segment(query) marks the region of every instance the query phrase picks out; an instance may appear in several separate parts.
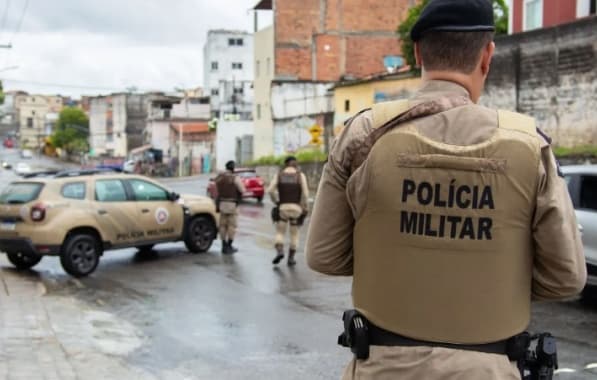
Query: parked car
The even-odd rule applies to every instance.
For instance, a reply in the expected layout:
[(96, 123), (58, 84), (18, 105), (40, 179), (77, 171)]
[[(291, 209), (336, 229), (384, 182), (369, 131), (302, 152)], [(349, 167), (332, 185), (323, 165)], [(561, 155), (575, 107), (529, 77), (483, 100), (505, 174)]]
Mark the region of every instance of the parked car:
[(21, 158), (28, 159), (29, 159), (33, 158), (33, 154), (31, 150), (27, 149), (23, 149), (21, 152)]
[(5, 140), (4, 138), (3, 146), (6, 148), (14, 148), (14, 140), (10, 138), (6, 138)]
[(561, 168), (565, 178), (575, 210), (578, 223), (582, 233), (582, 237), (588, 272), (587, 284), (583, 292), (584, 297), (597, 298), (597, 165), (579, 165), (575, 166), (564, 166)]
[[(234, 171), (241, 179), (245, 187), (246, 192), (241, 196), (244, 198), (255, 198), (258, 202), (262, 202), (265, 193), (264, 182), (262, 178), (258, 175), (254, 169), (239, 168)], [(207, 188), (207, 195), (215, 200), (217, 197), (217, 189), (215, 183), (215, 178), (211, 178)]]
[(3, 161), (2, 164), (2, 168), (6, 170), (8, 170), (12, 169), (12, 164), (11, 164), (8, 162), (7, 161)]
[(136, 162), (133, 160), (128, 160), (127, 162), (126, 160), (122, 166), (122, 170), (126, 173), (134, 173), (135, 169)]
[(190, 252), (197, 253), (208, 251), (217, 234), (218, 215), (213, 201), (207, 197), (194, 195), (179, 195), (146, 177), (97, 170), (64, 171), (53, 175), (43, 172), (39, 175), (33, 174), (27, 178), (10, 183), (0, 195), (0, 250), (6, 253), (9, 261), (19, 269), (29, 269), (39, 263), (44, 255), (59, 256), (62, 267), (69, 274), (76, 277), (86, 276), (95, 270), (104, 251), (128, 247), (136, 247), (142, 252), (152, 251), (153, 245), (168, 242), (183, 241)]
[(21, 163), (17, 163), (17, 164), (15, 168), (15, 173), (18, 175), (23, 175), (31, 173), (31, 167), (26, 163)]

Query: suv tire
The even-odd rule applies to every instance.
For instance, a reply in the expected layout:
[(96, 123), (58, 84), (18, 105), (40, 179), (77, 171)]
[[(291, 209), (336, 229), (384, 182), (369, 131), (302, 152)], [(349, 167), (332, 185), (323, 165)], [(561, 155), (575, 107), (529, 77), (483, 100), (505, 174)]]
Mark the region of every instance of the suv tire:
[(102, 253), (102, 249), (98, 240), (95, 236), (87, 234), (74, 234), (67, 238), (63, 246), (60, 258), (61, 264), (64, 270), (69, 274), (75, 277), (83, 277), (88, 275), (94, 271), (99, 263), (99, 259)]
[(43, 256), (38, 255), (34, 254), (28, 254), (21, 252), (10, 252), (12, 253), (7, 253), (7, 257), (10, 262), (19, 270), (24, 270), (29, 269), (33, 267), (41, 261)]
[(149, 245), (144, 245), (138, 246), (136, 247), (139, 252), (143, 254), (147, 254), (152, 253), (154, 245), (152, 244), (147, 244)]
[(189, 223), (185, 232), (185, 240), (184, 238), (185, 245), (190, 252), (195, 253), (200, 253), (207, 252), (211, 246), (217, 234), (216, 228), (213, 222), (210, 218), (203, 216), (199, 216), (192, 219)]

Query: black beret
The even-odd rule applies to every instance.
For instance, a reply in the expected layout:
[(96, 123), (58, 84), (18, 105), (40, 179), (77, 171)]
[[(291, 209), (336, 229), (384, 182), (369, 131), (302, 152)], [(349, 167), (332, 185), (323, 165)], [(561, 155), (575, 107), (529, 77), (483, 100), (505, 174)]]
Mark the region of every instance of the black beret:
[(234, 170), (235, 166), (235, 162), (231, 160), (232, 161), (228, 161), (225, 165), (226, 169), (229, 170)]
[(288, 156), (284, 161), (285, 164), (287, 164), (292, 161), (297, 161), (296, 157), (294, 156)]
[(443, 31), (495, 31), (493, 9), (491, 0), (431, 0), (423, 10), (418, 20), (411, 30), (411, 40), (418, 41), (425, 32), (430, 30)]

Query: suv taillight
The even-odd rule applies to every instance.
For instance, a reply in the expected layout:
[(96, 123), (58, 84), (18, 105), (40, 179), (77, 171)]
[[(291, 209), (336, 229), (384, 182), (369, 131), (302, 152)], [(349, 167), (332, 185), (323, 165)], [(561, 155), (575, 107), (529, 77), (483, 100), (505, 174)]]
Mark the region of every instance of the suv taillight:
[(40, 222), (44, 220), (46, 215), (46, 206), (42, 204), (37, 204), (31, 207), (30, 215), (33, 222)]

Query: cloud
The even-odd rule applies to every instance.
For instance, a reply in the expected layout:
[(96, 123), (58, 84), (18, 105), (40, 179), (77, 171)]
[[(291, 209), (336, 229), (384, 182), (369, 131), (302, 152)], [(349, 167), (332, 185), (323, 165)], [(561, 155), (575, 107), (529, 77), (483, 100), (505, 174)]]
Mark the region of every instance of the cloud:
[[(31, 92), (77, 95), (86, 93), (111, 92), (105, 89), (123, 89), (129, 86), (136, 86), (141, 89), (158, 89), (169, 91), (176, 86), (195, 87), (202, 84), (203, 72), (203, 48), (208, 30), (221, 28), (252, 31), (252, 14), (248, 12), (257, 0), (105, 0), (99, 1), (77, 0), (31, 0), (20, 33), (14, 38), (12, 51), (0, 50), (0, 76), (8, 89), (24, 89)], [(0, 43), (7, 43), (17, 24), (25, 0), (12, 0), (5, 29), (0, 32)], [(73, 84), (91, 87), (88, 89), (79, 89), (57, 86), (44, 86), (29, 84), (23, 82), (37, 82), (61, 84)], [(19, 65), (17, 70), (1, 72), (3, 67)], [(18, 83), (9, 80), (18, 79)]]

